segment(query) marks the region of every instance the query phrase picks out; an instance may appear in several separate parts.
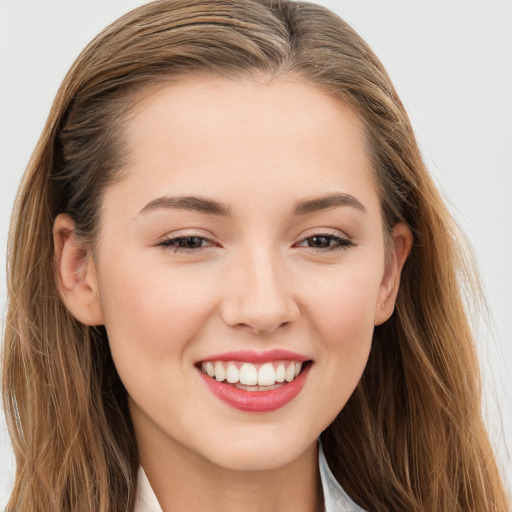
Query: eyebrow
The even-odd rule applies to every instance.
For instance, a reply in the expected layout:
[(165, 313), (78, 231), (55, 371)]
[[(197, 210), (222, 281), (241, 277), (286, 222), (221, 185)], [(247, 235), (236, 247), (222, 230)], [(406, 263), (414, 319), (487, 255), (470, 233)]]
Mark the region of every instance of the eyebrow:
[(343, 193), (335, 193), (323, 196), (298, 202), (293, 211), (294, 215), (300, 216), (338, 207), (347, 206), (355, 208), (364, 212), (366, 212), (364, 205), (352, 195)]
[(165, 196), (156, 199), (150, 202), (142, 209), (140, 213), (145, 213), (157, 209), (178, 209), (191, 211), (218, 216), (229, 217), (231, 216), (231, 211), (230, 207), (218, 201), (210, 199), (194, 196)]
[[(195, 196), (163, 196), (148, 203), (140, 212), (141, 214), (158, 209), (175, 209), (193, 211), (205, 214), (214, 215), (224, 217), (232, 217), (232, 211), (230, 207), (224, 203), (211, 199)], [(343, 193), (335, 193), (327, 195), (297, 202), (293, 209), (294, 216), (301, 216), (321, 211), (338, 207), (347, 206), (355, 208), (363, 212), (366, 212), (364, 205), (352, 195)]]

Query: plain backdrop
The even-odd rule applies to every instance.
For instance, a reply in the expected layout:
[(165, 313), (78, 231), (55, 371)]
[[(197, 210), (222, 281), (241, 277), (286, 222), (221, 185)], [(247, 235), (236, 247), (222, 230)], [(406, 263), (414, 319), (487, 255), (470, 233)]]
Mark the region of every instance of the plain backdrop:
[[(319, 2), (337, 12), (365, 38), (386, 66), (409, 113), (425, 159), (453, 213), (467, 235), (478, 261), (492, 318), (489, 322), (479, 321), (478, 339), (484, 382), (485, 404), (490, 432), (510, 488), (512, 473), (507, 446), (512, 448), (512, 397), (510, 373), (512, 366), (512, 6), (512, 0), (325, 0)], [(106, 25), (128, 10), (146, 2), (134, 0), (0, 0), (0, 268), (5, 268), (5, 249), (10, 213), (18, 183), (41, 131), (59, 83), (82, 48)], [(5, 504), (14, 473), (13, 457), (2, 416), (0, 420), (0, 510)], [(5, 283), (3, 277), (0, 281), (0, 309), (5, 311)]]

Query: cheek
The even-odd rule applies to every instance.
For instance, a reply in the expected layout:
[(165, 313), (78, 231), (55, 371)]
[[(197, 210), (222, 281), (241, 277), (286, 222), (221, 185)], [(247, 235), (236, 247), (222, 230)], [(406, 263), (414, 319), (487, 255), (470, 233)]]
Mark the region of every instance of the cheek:
[[(380, 282), (380, 272), (369, 267), (351, 266), (347, 271), (339, 272), (330, 279), (324, 279), (323, 283), (317, 282), (317, 291), (309, 308), (314, 335), (317, 340), (318, 359), (322, 374), (319, 386), (314, 393), (318, 401), (318, 410), (325, 413), (325, 427), (335, 418), (351, 396), (359, 381), (366, 366), (373, 338), (375, 305), (377, 300)], [(327, 394), (324, 389), (330, 389)]]
[(321, 322), (319, 329), (323, 342), (323, 348), (330, 359), (330, 364), (338, 382), (342, 383), (341, 389), (350, 388), (350, 394), (355, 387), (365, 367), (371, 346), (374, 328), (373, 318), (374, 308), (373, 297), (357, 288), (345, 289), (345, 293), (333, 293), (320, 318)]
[(101, 280), (102, 286), (101, 291), (102, 305), (108, 337), (114, 357), (121, 361), (131, 357), (156, 361), (163, 364), (170, 359), (165, 356), (181, 351), (186, 342), (194, 338), (212, 306), (212, 298), (208, 294), (211, 287), (190, 278), (187, 272), (172, 272), (164, 267), (155, 265), (149, 265), (145, 262), (138, 262), (134, 259), (130, 261), (117, 260), (117, 265), (104, 266), (104, 273)]
[(375, 309), (379, 294), (381, 278), (380, 268), (373, 268), (362, 264), (348, 266), (317, 281), (311, 289), (315, 290), (314, 294), (310, 293), (307, 310), (311, 311), (315, 328), (321, 334), (325, 345), (331, 347), (337, 346), (345, 349), (356, 348), (363, 342), (369, 343), (373, 332)]

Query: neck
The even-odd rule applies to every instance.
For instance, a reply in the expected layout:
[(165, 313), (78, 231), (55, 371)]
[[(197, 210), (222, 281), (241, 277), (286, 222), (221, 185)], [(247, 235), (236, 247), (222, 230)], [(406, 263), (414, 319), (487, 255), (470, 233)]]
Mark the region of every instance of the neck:
[(240, 471), (223, 468), (180, 445), (169, 443), (163, 450), (161, 443), (153, 437), (147, 439), (137, 439), (141, 462), (144, 469), (163, 511), (212, 512), (283, 512), (316, 512), (321, 509), (321, 486), (317, 463), (318, 449), (316, 441), (309, 446), (299, 457), (282, 467), (266, 470), (246, 470)]

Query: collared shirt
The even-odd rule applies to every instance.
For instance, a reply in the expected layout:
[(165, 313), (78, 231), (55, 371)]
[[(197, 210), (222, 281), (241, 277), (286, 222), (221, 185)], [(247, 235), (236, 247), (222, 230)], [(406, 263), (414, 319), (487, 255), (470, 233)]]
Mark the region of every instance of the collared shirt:
[[(325, 512), (365, 512), (352, 501), (338, 483), (328, 466), (322, 447), (322, 443), (319, 443), (319, 467), (322, 487), (323, 491)], [(139, 467), (138, 476), (137, 494), (134, 512), (162, 512), (161, 508), (142, 467)]]

